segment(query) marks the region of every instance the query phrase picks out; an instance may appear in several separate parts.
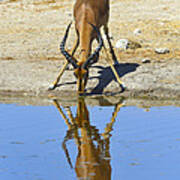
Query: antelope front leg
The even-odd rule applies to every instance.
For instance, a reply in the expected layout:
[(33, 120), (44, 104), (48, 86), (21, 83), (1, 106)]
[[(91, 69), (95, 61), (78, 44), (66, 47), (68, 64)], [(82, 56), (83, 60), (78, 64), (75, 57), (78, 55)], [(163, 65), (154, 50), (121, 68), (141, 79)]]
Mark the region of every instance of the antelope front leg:
[(65, 121), (65, 122), (67, 125), (70, 130), (72, 126), (71, 121), (70, 123), (68, 118), (63, 111), (60, 105), (57, 100), (53, 100), (53, 103), (54, 105), (57, 109), (62, 117)]
[(67, 60), (61, 69), (55, 81), (49, 86), (48, 90), (54, 90), (56, 88), (59, 81), (64, 72), (67, 67), (69, 63), (68, 64)]
[[(59, 73), (55, 81), (49, 86), (48, 90), (54, 90), (57, 86), (57, 85), (60, 80), (60, 79), (64, 72), (67, 68), (69, 63), (67, 62), (69, 61), (66, 61), (62, 68), (61, 68)], [(72, 54), (72, 56), (73, 56), (77, 49), (79, 44), (79, 36), (78, 36), (76, 41), (72, 49), (70, 54)]]

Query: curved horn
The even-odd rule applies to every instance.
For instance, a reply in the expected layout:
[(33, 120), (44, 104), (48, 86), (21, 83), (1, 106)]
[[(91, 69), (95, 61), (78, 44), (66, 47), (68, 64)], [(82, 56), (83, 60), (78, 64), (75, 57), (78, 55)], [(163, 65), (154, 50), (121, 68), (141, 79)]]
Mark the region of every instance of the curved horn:
[(82, 66), (85, 70), (90, 63), (91, 65), (91, 61), (96, 57), (94, 56), (98, 55), (103, 45), (103, 42), (101, 34), (98, 28), (94, 25), (90, 23), (89, 23), (94, 29), (97, 33), (99, 42), (99, 45), (95, 50), (93, 54), (91, 54)]
[(73, 60), (71, 56), (65, 49), (65, 45), (66, 41), (69, 31), (69, 30), (71, 26), (72, 22), (68, 25), (68, 26), (65, 33), (64, 37), (60, 45), (60, 50), (63, 55), (64, 55), (68, 62), (72, 64), (74, 68), (78, 68), (78, 66), (74, 60)]

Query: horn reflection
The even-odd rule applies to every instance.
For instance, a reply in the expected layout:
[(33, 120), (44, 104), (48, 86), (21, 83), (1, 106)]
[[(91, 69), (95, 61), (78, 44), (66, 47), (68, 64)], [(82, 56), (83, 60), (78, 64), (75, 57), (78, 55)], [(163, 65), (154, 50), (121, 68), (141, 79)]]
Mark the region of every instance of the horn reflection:
[[(78, 149), (78, 153), (76, 158), (76, 162), (74, 166), (75, 171), (78, 179), (85, 179), (96, 180), (94, 179), (111, 180), (111, 167), (110, 160), (111, 162), (110, 147), (110, 139), (111, 135), (110, 134), (118, 112), (122, 106), (122, 103), (117, 104), (114, 111), (112, 115), (111, 122), (107, 123), (105, 128), (104, 133), (100, 134), (98, 129), (90, 124), (89, 113), (84, 98), (78, 99), (76, 116), (73, 116), (70, 105), (65, 107), (60, 105), (57, 100), (53, 101), (55, 105), (68, 127), (68, 129), (64, 138), (62, 145), (64, 151), (68, 162), (71, 168), (73, 168), (73, 166), (66, 144), (67, 140), (74, 139), (76, 143)], [(66, 113), (63, 112), (66, 111)]]

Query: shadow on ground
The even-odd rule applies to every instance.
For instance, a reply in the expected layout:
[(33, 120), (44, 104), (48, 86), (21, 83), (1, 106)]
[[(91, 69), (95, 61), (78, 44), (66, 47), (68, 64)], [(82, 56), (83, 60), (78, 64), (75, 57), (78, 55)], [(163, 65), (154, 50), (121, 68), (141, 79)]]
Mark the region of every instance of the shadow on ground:
[[(97, 72), (101, 75), (92, 77), (88, 78), (91, 79), (97, 78), (99, 81), (95, 88), (92, 89), (90, 94), (102, 94), (104, 90), (113, 80), (117, 82), (116, 78), (113, 73), (110, 66), (106, 67), (98, 66), (94, 66), (90, 68), (97, 68), (101, 70)], [(115, 68), (120, 78), (127, 74), (136, 70), (139, 65), (140, 64), (134, 63), (126, 63), (124, 64), (120, 63), (122, 64), (117, 64), (116, 63)], [(120, 91), (116, 92), (115, 93), (115, 94), (124, 91), (120, 85)]]
[[(113, 81), (115, 81), (118, 83), (114, 75), (110, 66), (106, 67), (100, 66), (92, 66), (89, 68), (95, 68), (99, 69), (98, 74), (100, 75), (96, 76), (89, 77), (89, 80), (96, 79), (98, 79), (98, 81), (97, 85), (93, 88), (86, 89), (86, 91), (90, 91), (90, 93), (85, 93), (85, 95), (94, 95), (103, 94), (104, 89)], [(139, 65), (140, 64), (134, 63), (120, 63), (115, 65), (115, 68), (120, 78), (129, 73), (134, 72)], [(71, 81), (73, 82), (67, 82), (59, 84), (56, 86), (58, 87), (66, 85), (69, 85), (76, 84), (76, 81)], [(111, 93), (111, 95), (117, 94), (123, 92), (124, 90), (120, 85), (119, 91)]]

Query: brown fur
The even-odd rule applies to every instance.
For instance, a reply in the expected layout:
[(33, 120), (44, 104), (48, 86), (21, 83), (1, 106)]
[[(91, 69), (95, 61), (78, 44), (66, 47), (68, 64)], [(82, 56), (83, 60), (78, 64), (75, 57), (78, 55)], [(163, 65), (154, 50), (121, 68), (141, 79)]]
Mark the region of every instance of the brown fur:
[(81, 53), (81, 58), (79, 62), (79, 64), (81, 64), (86, 60), (89, 55), (91, 51), (91, 46), (93, 41), (96, 37), (96, 33), (95, 33), (93, 28), (91, 27), (89, 23), (93, 24), (94, 25), (98, 28), (99, 28), (103, 25), (105, 25), (106, 26), (108, 21), (109, 15), (109, 0), (77, 0), (74, 6), (74, 13), (75, 25), (77, 33), (77, 35), (80, 39), (80, 47), (82, 54)]

